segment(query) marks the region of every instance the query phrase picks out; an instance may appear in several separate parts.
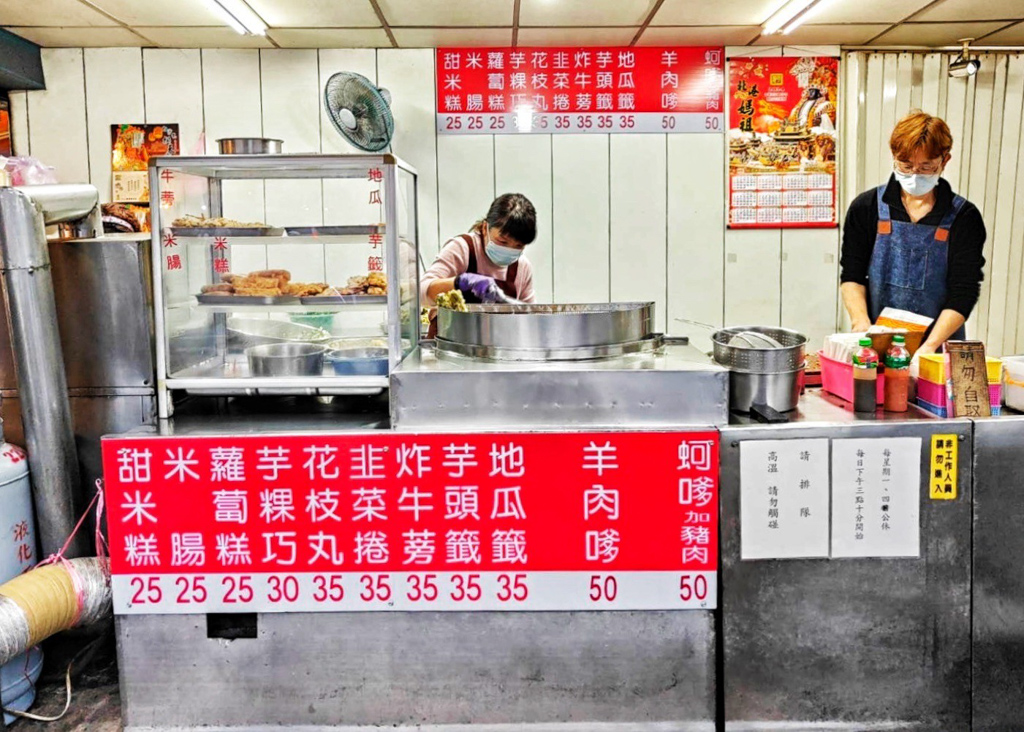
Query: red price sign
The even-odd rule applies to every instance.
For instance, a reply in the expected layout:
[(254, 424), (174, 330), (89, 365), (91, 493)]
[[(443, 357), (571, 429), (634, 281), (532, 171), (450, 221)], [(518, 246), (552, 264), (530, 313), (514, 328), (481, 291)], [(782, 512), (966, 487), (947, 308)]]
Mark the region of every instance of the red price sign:
[(724, 50), (719, 47), (600, 47), (518, 48), (445, 48), (436, 50), (437, 128), (441, 134), (668, 132), (724, 132)]
[(244, 436), (240, 437), (108, 439), (103, 444), (115, 609), (119, 613), (175, 613), (220, 611), (543, 610), (714, 608), (716, 603), (718, 434), (714, 433), (617, 433)]

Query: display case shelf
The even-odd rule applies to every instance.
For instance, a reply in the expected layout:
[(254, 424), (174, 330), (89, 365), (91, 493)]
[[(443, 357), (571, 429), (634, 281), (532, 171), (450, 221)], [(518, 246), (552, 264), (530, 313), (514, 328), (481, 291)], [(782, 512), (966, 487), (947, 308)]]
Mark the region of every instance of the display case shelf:
[[(389, 154), (376, 155), (266, 155), (256, 156), (158, 157), (150, 160), (150, 189), (165, 205), (153, 208), (154, 303), (156, 307), (158, 410), (160, 418), (172, 416), (175, 390), (207, 395), (322, 395), (378, 393), (388, 387), (388, 375), (338, 375), (329, 362), (321, 372), (300, 377), (252, 377), (246, 358), (228, 333), (232, 315), (262, 323), (281, 321), (317, 328), (340, 337), (379, 331), (387, 349), (387, 369), (395, 368), (419, 341), (416, 170)], [(289, 271), (292, 282), (328, 283), (340, 288), (356, 274), (381, 272), (387, 281), (379, 283), (391, 295), (355, 295), (324, 298), (238, 302), (225, 298), (201, 303), (197, 298), (201, 290), (220, 281), (226, 268), (238, 275), (277, 269)], [(266, 227), (176, 227), (171, 224), (197, 212), (238, 222), (263, 221)], [(343, 179), (345, 206), (323, 196), (325, 182)], [(279, 225), (283, 220), (323, 222), (312, 226)], [(272, 294), (282, 289), (269, 286), (261, 289)], [(261, 180), (266, 184), (257, 188), (247, 182)], [(364, 184), (370, 193), (357, 190)]]
[(193, 239), (224, 238), (251, 238), (255, 239), (284, 238), (296, 239), (302, 238), (367, 236), (386, 233), (386, 224), (366, 224), (364, 225), (334, 226), (236, 227), (169, 227), (170, 233), (177, 237)]

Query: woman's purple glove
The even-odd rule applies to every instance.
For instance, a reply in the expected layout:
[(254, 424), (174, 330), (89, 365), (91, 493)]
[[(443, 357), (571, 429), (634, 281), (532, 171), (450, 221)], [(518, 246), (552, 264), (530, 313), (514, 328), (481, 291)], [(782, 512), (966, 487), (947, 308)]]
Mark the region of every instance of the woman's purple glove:
[(466, 295), (475, 297), (479, 302), (487, 304), (504, 302), (506, 298), (492, 277), (472, 273), (462, 273), (455, 278), (455, 287)]

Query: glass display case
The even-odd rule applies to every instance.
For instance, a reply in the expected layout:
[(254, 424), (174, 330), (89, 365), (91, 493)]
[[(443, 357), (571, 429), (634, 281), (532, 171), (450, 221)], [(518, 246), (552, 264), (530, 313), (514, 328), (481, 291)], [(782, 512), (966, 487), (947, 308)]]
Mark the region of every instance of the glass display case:
[(416, 344), (419, 333), (417, 210), (417, 171), (390, 154), (311, 155), (235, 155), (155, 158), (150, 161), (150, 178), (159, 416), (166, 419), (173, 412), (173, 391), (210, 395), (342, 395), (379, 393), (387, 387), (389, 373)]

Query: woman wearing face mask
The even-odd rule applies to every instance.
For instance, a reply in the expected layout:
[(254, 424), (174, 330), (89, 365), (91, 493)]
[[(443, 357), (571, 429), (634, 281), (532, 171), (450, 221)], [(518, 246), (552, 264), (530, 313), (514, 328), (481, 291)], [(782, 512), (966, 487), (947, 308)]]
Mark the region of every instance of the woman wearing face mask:
[(978, 299), (984, 266), (983, 247), (987, 235), (980, 212), (974, 205), (955, 193), (941, 174), (951, 158), (952, 137), (945, 121), (916, 110), (898, 122), (889, 140), (895, 169), (887, 184), (860, 194), (848, 209), (843, 233), (841, 292), (855, 332), (867, 330), (886, 306), (910, 311), (936, 319), (917, 354), (935, 353), (947, 339), (964, 339), (964, 325)]
[(457, 236), (447, 241), (420, 281), (421, 302), (425, 306), (433, 306), (438, 294), (455, 289), (460, 290), (468, 303), (488, 303), (503, 302), (510, 298), (529, 303), (535, 301), (532, 267), (522, 251), (536, 238), (536, 212), (531, 202), (522, 194), (504, 194), (493, 201), (485, 218), (475, 224), (470, 233)]

